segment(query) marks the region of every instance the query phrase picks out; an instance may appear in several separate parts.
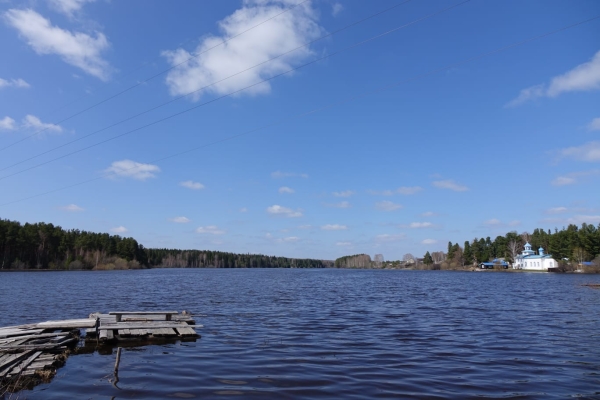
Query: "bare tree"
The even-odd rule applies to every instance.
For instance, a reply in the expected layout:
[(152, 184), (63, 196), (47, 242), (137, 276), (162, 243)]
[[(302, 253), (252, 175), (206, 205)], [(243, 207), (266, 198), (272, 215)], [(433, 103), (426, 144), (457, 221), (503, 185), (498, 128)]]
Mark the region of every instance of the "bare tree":
[(403, 256), (403, 261), (406, 263), (404, 264), (409, 264), (416, 263), (416, 258), (410, 253), (408, 253)]
[(589, 257), (588, 253), (583, 248), (579, 247), (575, 247), (573, 250), (573, 258), (576, 262), (577, 264), (577, 268), (578, 270), (580, 265), (581, 267), (583, 264)]
[(517, 257), (522, 250), (522, 246), (520, 242), (516, 240), (512, 240), (508, 242), (507, 247), (509, 253), (511, 258), (511, 260), (513, 263), (515, 262)]
[(384, 260), (384, 258), (382, 254), (377, 254), (374, 256), (374, 260), (376, 267), (380, 268)]
[(446, 254), (442, 251), (437, 251), (439, 252), (435, 252), (431, 253), (432, 258), (434, 262), (434, 263), (438, 264), (446, 260)]

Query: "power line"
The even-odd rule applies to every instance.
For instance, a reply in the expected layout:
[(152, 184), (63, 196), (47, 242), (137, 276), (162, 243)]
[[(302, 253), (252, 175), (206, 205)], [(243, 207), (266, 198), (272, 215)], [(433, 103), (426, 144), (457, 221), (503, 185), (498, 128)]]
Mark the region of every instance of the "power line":
[[(147, 163), (156, 163), (180, 156), (208, 147), (225, 142), (269, 128), (280, 125), (285, 122), (301, 118), (368, 96), (391, 89), (403, 84), (422, 79), (431, 75), (467, 64), (492, 55), (506, 51), (511, 49), (581, 25), (599, 19), (600, 14), (591, 18), (584, 20), (517, 42), (475, 56), (467, 59), (438, 68), (429, 71), (415, 76), (370, 90), (306, 112), (283, 118), (272, 123), (244, 132), (198, 146), (154, 160)], [(111, 176), (118, 175), (112, 172), (101, 175), (101, 176), (31, 196), (0, 204), (1, 207), (17, 203), (68, 189), (99, 180)], [(138, 167), (134, 167), (122, 171), (124, 172), (134, 170)]]
[(263, 21), (219, 43), (214, 46), (200, 52), (177, 64), (127, 88), (84, 109), (70, 116), (55, 123), (51, 123), (48, 127), (42, 129), (5, 147), (0, 148), (0, 152), (12, 147), (17, 144), (37, 135), (47, 130), (52, 126), (56, 126), (98, 106), (111, 100), (166, 73), (202, 55), (252, 30), (276, 18), (281, 15), (290, 11), (310, 0), (304, 0)]
[(318, 41), (334, 35), (392, 10), (411, 1), (406, 0), (402, 2), (357, 21), (305, 43), (276, 56), (224, 78), (214, 82), (195, 90), (179, 96), (139, 113), (98, 130), (43, 152), (2, 168), (0, 170), (3, 171), (57, 150), (119, 125), (158, 109), (193, 94), (198, 93), (210, 87), (258, 67), (285, 56), (300, 49), (311, 45)]
[[(372, 37), (345, 48), (313, 60), (309, 62), (253, 84), (221, 96), (187, 109), (170, 115), (142, 126), (82, 148), (52, 159), (4, 176), (0, 178), (2, 180), (40, 167), (56, 161), (111, 141), (173, 118), (183, 114), (218, 101), (277, 78), (341, 53), (348, 50), (355, 48), (372, 41), (400, 30), (469, 2), (470, 0), (465, 1), (440, 10)], [(81, 140), (94, 134), (110, 128), (159, 108), (176, 100), (175, 99), (143, 112), (107, 127), (47, 151), (25, 160), (4, 168), (0, 170), (1, 171), (14, 166), (38, 157), (77, 141)], [(204, 89), (202, 88), (179, 97), (184, 97)], [(306, 46), (302, 45), (295, 49)], [(281, 57), (280, 55), (272, 59)]]

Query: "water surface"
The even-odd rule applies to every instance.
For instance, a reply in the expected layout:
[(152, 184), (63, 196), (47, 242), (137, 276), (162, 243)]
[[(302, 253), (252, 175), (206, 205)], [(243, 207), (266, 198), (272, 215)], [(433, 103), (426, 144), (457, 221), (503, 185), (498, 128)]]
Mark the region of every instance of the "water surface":
[(87, 354), (71, 356), (52, 382), (21, 394), (30, 399), (92, 398), (96, 399), (213, 398), (287, 399), (302, 398), (442, 398), (600, 398), (600, 290), (580, 286), (584, 283), (600, 283), (600, 276), (529, 273), (484, 273), (429, 271), (218, 269), (159, 269), (138, 271), (0, 273), (0, 326), (56, 319), (82, 318), (95, 311), (174, 309), (197, 313), (196, 321), (204, 326), (197, 341), (126, 348), (122, 356), (118, 385), (113, 385), (114, 354)]

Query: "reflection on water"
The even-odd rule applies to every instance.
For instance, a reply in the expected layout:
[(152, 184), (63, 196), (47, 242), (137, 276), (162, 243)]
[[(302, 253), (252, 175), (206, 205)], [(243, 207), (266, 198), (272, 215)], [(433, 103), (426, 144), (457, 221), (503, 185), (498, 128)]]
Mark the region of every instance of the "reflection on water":
[(94, 352), (70, 357), (51, 383), (39, 386), (25, 396), (32, 399), (97, 398), (257, 398), (513, 398), (564, 398), (578, 395), (600, 399), (600, 290), (579, 286), (583, 283), (600, 282), (600, 276), (510, 273), (473, 273), (428, 271), (308, 270), (179, 270), (43, 273), (0, 273), (0, 326), (53, 319), (82, 318), (94, 311), (171, 309), (192, 311), (203, 328), (197, 342), (178, 342), (124, 348), (120, 363), (118, 388), (114, 386), (114, 355), (110, 351)]

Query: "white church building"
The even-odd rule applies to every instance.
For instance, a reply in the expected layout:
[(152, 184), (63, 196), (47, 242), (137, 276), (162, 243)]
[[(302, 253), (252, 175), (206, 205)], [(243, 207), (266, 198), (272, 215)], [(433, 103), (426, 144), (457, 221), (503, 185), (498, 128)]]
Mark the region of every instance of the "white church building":
[(558, 263), (553, 259), (551, 255), (544, 253), (544, 249), (540, 247), (537, 254), (532, 250), (532, 246), (528, 243), (525, 243), (525, 248), (520, 255), (517, 256), (513, 264), (513, 269), (546, 271), (550, 268), (554, 268), (558, 267)]

